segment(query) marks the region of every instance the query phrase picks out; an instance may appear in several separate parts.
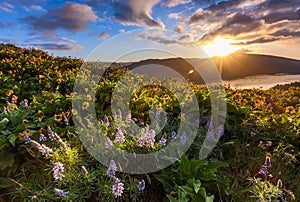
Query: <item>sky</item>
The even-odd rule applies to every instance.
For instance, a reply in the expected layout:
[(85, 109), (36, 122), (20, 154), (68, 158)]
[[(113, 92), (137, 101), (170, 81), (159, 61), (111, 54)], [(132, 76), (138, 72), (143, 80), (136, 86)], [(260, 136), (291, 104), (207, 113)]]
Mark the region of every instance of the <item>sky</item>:
[[(7, 43), (13, 43), (19, 46), (39, 48), (57, 56), (67, 56), (85, 58), (98, 47), (104, 44), (101, 54), (108, 55), (101, 58), (103, 60), (112, 60), (107, 56), (119, 53), (120, 46), (129, 46), (134, 47), (138, 43), (142, 48), (142, 42), (170, 47), (175, 45), (183, 47), (184, 57), (198, 57), (184, 50), (184, 47), (199, 47), (209, 56), (222, 56), (237, 51), (249, 53), (281, 56), (291, 58), (300, 59), (300, 0), (185, 0), (83, 0), (79, 1), (45, 0), (1, 0), (0, 5), (0, 42)], [(147, 31), (152, 29), (156, 31)]]

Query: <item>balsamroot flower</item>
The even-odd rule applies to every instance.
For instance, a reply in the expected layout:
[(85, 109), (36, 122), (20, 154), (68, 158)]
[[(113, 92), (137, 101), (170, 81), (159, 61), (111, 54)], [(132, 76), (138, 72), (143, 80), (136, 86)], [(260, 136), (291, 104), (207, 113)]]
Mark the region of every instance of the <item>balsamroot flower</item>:
[(52, 168), (53, 172), (53, 176), (55, 180), (62, 180), (65, 176), (63, 175), (64, 171), (64, 165), (62, 163), (58, 162), (56, 164), (55, 162), (53, 169)]

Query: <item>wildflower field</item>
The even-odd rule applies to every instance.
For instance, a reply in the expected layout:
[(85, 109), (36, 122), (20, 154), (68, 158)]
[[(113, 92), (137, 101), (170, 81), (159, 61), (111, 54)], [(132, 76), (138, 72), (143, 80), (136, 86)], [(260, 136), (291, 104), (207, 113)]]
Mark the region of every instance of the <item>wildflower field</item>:
[[(73, 118), (78, 114), (78, 110), (71, 106), (75, 95), (73, 91), (74, 83), (78, 72), (83, 64), (83, 60), (64, 57), (54, 57), (40, 50), (19, 48), (11, 44), (0, 44), (0, 108), (0, 201), (146, 201), (181, 201), (206, 201), (300, 201), (300, 87), (291, 85), (285, 88), (275, 87), (268, 90), (253, 89), (249, 90), (235, 90), (225, 86), (227, 111), (224, 128), (220, 128), (217, 135), (221, 136), (220, 141), (206, 159), (199, 159), (198, 154), (210, 123), (211, 110), (210, 91), (205, 87), (191, 84), (201, 110), (196, 137), (188, 151), (168, 167), (154, 173), (142, 174), (129, 174), (121, 172), (118, 164), (112, 158), (108, 167), (97, 161), (86, 149), (79, 137), (82, 132), (76, 129)], [(178, 136), (178, 125), (186, 118), (181, 112), (175, 95), (166, 89), (155, 86), (142, 88), (131, 96), (129, 113), (112, 113), (110, 102), (114, 88), (125, 73), (130, 71), (124, 68), (112, 67), (106, 69), (104, 76), (98, 83), (95, 97), (86, 90), (84, 100), (79, 109), (87, 114), (79, 123), (88, 128), (92, 123), (93, 116), (87, 112), (94, 106), (98, 122), (105, 134), (105, 151), (110, 152), (113, 147), (133, 153), (145, 154), (158, 151), (175, 141), (179, 144), (186, 141), (185, 136)], [(122, 118), (126, 121), (135, 123), (146, 129), (141, 134), (133, 136), (116, 124), (114, 117)], [(167, 124), (161, 132), (156, 134), (154, 130), (147, 129), (152, 120), (159, 120), (162, 116), (161, 109), (167, 112)], [(161, 106), (154, 111), (150, 110), (153, 105)], [(185, 105), (189, 104), (190, 99), (187, 95)]]

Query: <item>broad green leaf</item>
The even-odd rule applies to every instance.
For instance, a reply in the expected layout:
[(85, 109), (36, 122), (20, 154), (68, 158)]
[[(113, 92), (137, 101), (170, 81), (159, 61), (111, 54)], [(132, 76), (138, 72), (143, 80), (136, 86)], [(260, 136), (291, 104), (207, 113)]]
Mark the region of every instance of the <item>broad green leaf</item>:
[(201, 181), (198, 179), (194, 181), (194, 187), (195, 193), (198, 193), (200, 189), (201, 185)]
[(9, 121), (7, 118), (3, 118), (0, 123), (0, 130), (3, 130), (6, 125)]
[(14, 146), (15, 146), (15, 142), (18, 137), (17, 135), (13, 134), (12, 134), (8, 136), (9, 142)]
[(8, 188), (14, 185), (14, 183), (10, 180), (6, 178), (2, 177), (0, 177), (0, 188), (4, 189), (2, 188)]

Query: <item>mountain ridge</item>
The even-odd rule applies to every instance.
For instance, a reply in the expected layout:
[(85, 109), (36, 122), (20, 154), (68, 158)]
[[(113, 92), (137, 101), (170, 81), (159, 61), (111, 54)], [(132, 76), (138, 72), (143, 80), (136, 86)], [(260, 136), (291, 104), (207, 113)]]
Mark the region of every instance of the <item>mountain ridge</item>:
[(196, 72), (189, 75), (189, 73), (194, 67), (188, 62), (190, 62), (196, 65), (201, 65), (213, 62), (217, 68), (223, 80), (231, 80), (243, 78), (251, 76), (262, 75), (289, 74), (300, 74), (300, 60), (288, 58), (277, 56), (254, 54), (234, 53), (227, 56), (221, 57), (216, 56), (212, 58), (177, 58), (155, 59), (148, 59), (142, 60), (138, 62), (134, 62), (126, 66), (127, 68), (132, 69), (144, 65), (159, 65), (166, 66), (171, 68), (179, 73), (184, 76), (188, 76), (190, 81), (200, 84), (204, 82), (201, 76)]

